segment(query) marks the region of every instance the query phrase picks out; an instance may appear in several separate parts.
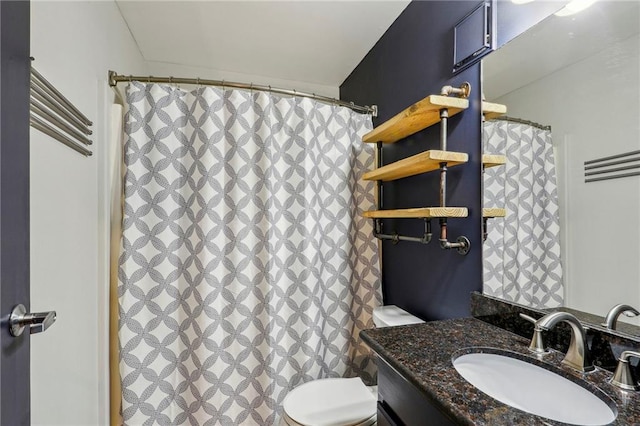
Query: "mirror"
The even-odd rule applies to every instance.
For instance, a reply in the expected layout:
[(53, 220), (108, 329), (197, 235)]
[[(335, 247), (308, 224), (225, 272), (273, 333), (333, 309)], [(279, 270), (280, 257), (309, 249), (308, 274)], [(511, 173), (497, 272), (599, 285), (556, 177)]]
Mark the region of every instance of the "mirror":
[[(592, 320), (599, 323), (611, 307), (619, 303), (628, 304), (640, 310), (640, 163), (640, 154), (616, 156), (640, 150), (640, 1), (600, 1), (578, 14), (562, 17), (553, 15), (483, 59), (483, 91), (486, 101), (507, 105), (507, 116), (533, 122), (534, 126), (506, 121), (487, 121), (484, 128), (485, 154), (506, 154), (494, 151), (498, 145), (486, 145), (497, 132), (505, 139), (520, 138), (520, 149), (509, 144), (500, 146), (508, 151), (507, 165), (485, 170), (485, 207), (507, 207), (507, 218), (490, 219), (484, 249), (484, 293), (535, 308), (567, 307), (595, 315)], [(501, 196), (489, 188), (502, 173), (502, 180), (513, 180)], [(532, 175), (527, 182), (515, 179), (509, 166), (516, 161), (525, 173)], [(619, 331), (640, 336), (640, 328), (619, 323)], [(640, 326), (639, 318), (621, 316), (620, 321)], [(535, 123), (550, 127), (550, 136), (537, 129)], [(528, 208), (536, 218), (532, 223), (521, 210)], [(530, 268), (538, 261), (538, 268)], [(605, 179), (586, 182), (594, 178)]]

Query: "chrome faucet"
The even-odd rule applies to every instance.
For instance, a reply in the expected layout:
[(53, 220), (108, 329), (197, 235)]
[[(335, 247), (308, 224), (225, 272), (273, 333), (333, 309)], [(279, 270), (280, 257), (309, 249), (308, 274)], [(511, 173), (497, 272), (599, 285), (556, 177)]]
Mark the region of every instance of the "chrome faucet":
[(617, 321), (619, 316), (623, 313), (628, 316), (635, 316), (640, 315), (640, 312), (631, 306), (624, 304), (617, 304), (610, 309), (606, 316), (605, 321), (601, 325), (609, 329), (614, 330), (616, 329)]
[(616, 369), (614, 375), (611, 380), (612, 384), (626, 390), (631, 390), (636, 391), (640, 390), (640, 385), (634, 375), (629, 365), (629, 357), (640, 357), (640, 353), (633, 351), (624, 351), (621, 355)]
[(536, 331), (541, 330), (549, 330), (556, 326), (559, 322), (565, 322), (569, 324), (572, 331), (571, 342), (564, 359), (562, 363), (581, 372), (588, 372), (595, 369), (591, 361), (588, 348), (586, 342), (586, 337), (585, 330), (577, 318), (572, 314), (565, 312), (554, 312), (546, 315), (541, 318), (534, 323)]

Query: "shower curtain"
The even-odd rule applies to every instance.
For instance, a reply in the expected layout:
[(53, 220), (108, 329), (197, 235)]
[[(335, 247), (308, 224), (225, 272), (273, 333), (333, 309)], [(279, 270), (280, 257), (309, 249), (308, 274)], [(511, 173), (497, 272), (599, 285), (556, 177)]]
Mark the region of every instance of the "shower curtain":
[(554, 159), (551, 132), (530, 125), (500, 120), (485, 122), (483, 138), (486, 153), (493, 154), (507, 153), (507, 165), (486, 169), (484, 176), (484, 207), (506, 207), (507, 214), (504, 219), (490, 219), (488, 226), (488, 235), (483, 247), (484, 279), (484, 293), (531, 307), (542, 308), (562, 306), (564, 295), (560, 254), (560, 237), (559, 210)]
[(372, 309), (381, 303), (379, 258), (370, 223), (360, 216), (360, 212), (374, 207), (374, 185), (361, 180), (362, 173), (374, 165), (373, 149), (361, 143), (361, 135), (372, 128), (371, 119), (346, 108), (319, 103), (306, 98), (288, 98), (266, 93), (205, 87), (189, 92), (171, 86), (132, 82), (126, 93), (125, 193), (122, 244), (119, 266), (119, 328), (123, 418), (126, 425), (158, 424), (163, 425), (263, 425), (275, 423), (286, 391), (304, 382), (322, 377), (359, 376), (371, 383), (375, 371), (369, 352), (359, 341), (359, 330), (372, 327)]

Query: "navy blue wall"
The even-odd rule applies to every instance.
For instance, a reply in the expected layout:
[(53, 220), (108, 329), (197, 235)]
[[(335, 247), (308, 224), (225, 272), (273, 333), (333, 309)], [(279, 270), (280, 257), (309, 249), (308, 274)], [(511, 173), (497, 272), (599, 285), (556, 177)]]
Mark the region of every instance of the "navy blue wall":
[[(470, 217), (448, 220), (450, 242), (462, 234), (471, 241), (471, 250), (465, 257), (452, 250), (442, 250), (438, 244), (439, 228), (437, 220), (433, 220), (434, 238), (429, 245), (405, 242), (395, 245), (388, 241), (383, 241), (383, 294), (385, 304), (395, 304), (427, 320), (469, 316), (470, 292), (482, 290), (481, 187), (481, 105), (480, 64), (476, 64), (456, 75), (452, 75), (454, 26), (479, 4), (479, 0), (467, 1), (415, 1), (410, 4), (340, 87), (340, 98), (362, 105), (378, 104), (379, 114), (373, 125), (378, 125), (429, 94), (437, 94), (444, 85), (458, 86), (465, 81), (471, 83), (470, 107), (449, 120), (448, 150), (469, 153), (469, 163), (449, 169), (447, 206), (468, 207)], [(384, 184), (384, 209), (439, 206), (439, 173), (432, 172)], [(536, 2), (519, 9), (510, 2), (500, 2), (498, 6), (498, 44), (502, 45), (558, 8), (558, 4)], [(439, 124), (393, 144), (384, 145), (382, 161), (386, 164), (431, 149), (439, 149)], [(420, 236), (424, 233), (421, 219), (391, 219), (384, 221), (383, 232)]]
[(30, 233), (29, 216), (29, 134), (30, 40), (30, 3), (26, 1), (0, 1), (0, 199), (0, 284), (0, 310), (2, 314), (0, 336), (0, 425), (30, 425), (30, 341), (28, 331), (18, 338), (10, 335), (7, 319), (14, 306), (23, 302), (29, 311), (30, 290), (29, 283), (30, 261), (29, 252)]

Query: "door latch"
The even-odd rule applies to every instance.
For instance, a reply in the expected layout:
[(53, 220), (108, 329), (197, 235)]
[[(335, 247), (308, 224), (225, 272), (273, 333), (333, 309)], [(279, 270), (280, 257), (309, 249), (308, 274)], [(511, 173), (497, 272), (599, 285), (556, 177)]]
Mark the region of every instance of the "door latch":
[(18, 304), (13, 309), (10, 315), (9, 322), (10, 334), (15, 337), (17, 337), (21, 335), (26, 327), (28, 327), (30, 334), (43, 332), (49, 328), (56, 320), (56, 312), (54, 311), (35, 313), (27, 313), (24, 304)]

